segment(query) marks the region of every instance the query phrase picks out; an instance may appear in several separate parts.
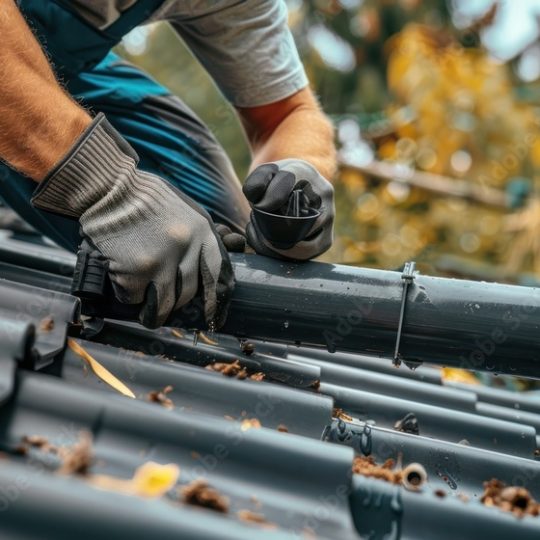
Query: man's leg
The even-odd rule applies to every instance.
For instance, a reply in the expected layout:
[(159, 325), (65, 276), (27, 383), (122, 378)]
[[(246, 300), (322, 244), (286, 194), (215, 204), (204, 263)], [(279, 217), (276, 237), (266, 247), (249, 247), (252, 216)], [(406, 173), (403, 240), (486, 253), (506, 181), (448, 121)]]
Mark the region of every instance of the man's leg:
[[(90, 73), (84, 73), (67, 84), (69, 92), (94, 112), (103, 112), (120, 133), (129, 141), (141, 158), (140, 167), (166, 179), (208, 210), (216, 222), (225, 224), (237, 231), (242, 231), (249, 218), (249, 207), (241, 191), (241, 187), (230, 162), (223, 149), (200, 119), (179, 99), (171, 95), (166, 89), (134, 66), (121, 60), (115, 54), (111, 54)], [(77, 223), (59, 217), (46, 214), (32, 208), (29, 201), (35, 184), (19, 175), (5, 166), (0, 164), (0, 197), (34, 227), (64, 247), (74, 250), (79, 242)]]

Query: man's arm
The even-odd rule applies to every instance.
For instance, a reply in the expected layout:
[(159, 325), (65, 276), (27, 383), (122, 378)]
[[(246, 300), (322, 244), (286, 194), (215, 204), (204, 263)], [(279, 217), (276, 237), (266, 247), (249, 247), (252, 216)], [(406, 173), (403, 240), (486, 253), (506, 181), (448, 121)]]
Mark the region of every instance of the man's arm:
[(236, 107), (241, 117), (253, 150), (254, 166), (287, 158), (302, 159), (311, 163), (327, 178), (333, 177), (335, 165), (332, 127), (320, 109), (316, 99), (308, 87), (308, 81), (288, 25), (286, 0), (254, 0), (247, 2), (220, 0), (213, 2), (198, 2), (192, 3), (174, 2), (163, 16), (169, 19), (192, 51), (213, 78), (227, 99)]
[(40, 182), (54, 166), (68, 151), (83, 131), (91, 122), (90, 116), (60, 87), (48, 62), (38, 42), (33, 35), (13, 0), (0, 0), (0, 34), (2, 41), (0, 48), (0, 146), (0, 159), (36, 181)]
[(141, 304), (139, 319), (145, 326), (155, 327), (163, 324), (173, 311), (191, 301), (199, 290), (204, 300), (204, 312), (207, 322), (218, 327), (224, 322), (234, 282), (232, 268), (224, 247), (209, 215), (163, 179), (138, 169), (138, 155), (101, 113), (94, 120), (60, 88), (38, 43), (30, 31), (13, 0), (0, 0), (0, 81), (0, 158), (39, 183), (32, 197), (33, 207), (78, 220), (84, 237), (99, 250), (108, 262), (109, 274), (116, 296), (122, 303)]
[(330, 179), (334, 176), (336, 168), (336, 154), (334, 144), (334, 133), (332, 125), (321, 109), (315, 97), (310, 89), (306, 88), (287, 98), (271, 104), (257, 107), (238, 109), (241, 119), (246, 131), (253, 153), (252, 169), (263, 163), (272, 162), (289, 158), (300, 158), (310, 163), (325, 177)]
[(304, 239), (291, 246), (274, 244), (258, 223), (258, 214), (253, 213), (246, 229), (247, 239), (252, 248), (258, 253), (268, 256), (304, 260), (318, 256), (331, 246), (333, 239), (333, 226), (335, 210), (332, 184), (328, 180), (334, 176), (336, 168), (336, 155), (332, 125), (320, 108), (315, 97), (308, 87), (286, 98), (269, 105), (238, 109), (253, 152), (252, 171), (244, 183), (243, 190), (252, 207), (264, 213), (282, 214), (290, 212), (292, 191), (301, 190), (300, 217), (306, 217), (316, 211), (318, 216)]

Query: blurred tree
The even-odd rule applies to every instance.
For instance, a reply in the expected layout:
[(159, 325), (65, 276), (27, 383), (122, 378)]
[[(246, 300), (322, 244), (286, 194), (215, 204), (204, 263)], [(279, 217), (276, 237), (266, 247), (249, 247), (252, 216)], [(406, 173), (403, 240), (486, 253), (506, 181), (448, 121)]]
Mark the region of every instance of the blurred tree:
[[(494, 273), (499, 279), (518, 280), (522, 272), (540, 273), (540, 243), (536, 241), (538, 206), (534, 198), (523, 210), (514, 211), (535, 189), (540, 161), (540, 143), (537, 139), (538, 119), (531, 99), (534, 80), (526, 84), (516, 76), (519, 57), (513, 57), (507, 65), (493, 59), (483, 45), (482, 34), (498, 19), (497, 3), (487, 4), (488, 10), (458, 28), (454, 26), (456, 0), (289, 0), (290, 22), (310, 79), (324, 107), (335, 119), (343, 154), (365, 164), (379, 159), (393, 164), (410, 176), (420, 171), (500, 191), (500, 199), (509, 201), (508, 208), (481, 206), (468, 200), (435, 194), (390, 176), (386, 181), (350, 168), (343, 169), (337, 183), (338, 220), (336, 245), (325, 259), (388, 268), (399, 267), (406, 259), (415, 258), (436, 274), (448, 261), (445, 254), (454, 254), (454, 273), (478, 272), (477, 261), (488, 262), (498, 269)], [(200, 65), (167, 25), (155, 25), (145, 31), (144, 48), (139, 34), (120, 47), (121, 53), (150, 72), (182, 98), (209, 124), (233, 159), (240, 177), (245, 177), (250, 156), (234, 111), (224, 100)], [(528, 103), (521, 102), (517, 93), (527, 96)]]

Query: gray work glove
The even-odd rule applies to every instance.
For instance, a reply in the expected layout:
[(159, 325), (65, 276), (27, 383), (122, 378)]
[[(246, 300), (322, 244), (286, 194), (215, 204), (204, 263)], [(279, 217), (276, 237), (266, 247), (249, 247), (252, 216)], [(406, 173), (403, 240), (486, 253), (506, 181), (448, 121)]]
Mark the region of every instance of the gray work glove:
[(36, 208), (79, 220), (83, 234), (103, 255), (109, 262), (109, 274), (115, 294), (120, 302), (128, 304), (143, 304), (139, 317), (142, 324), (152, 328), (162, 325), (173, 311), (183, 306), (195, 297), (201, 287), (205, 316), (208, 323), (218, 327), (224, 322), (234, 283), (233, 271), (226, 251), (209, 215), (193, 201), (158, 176), (137, 169), (138, 157), (133, 149), (108, 122), (101, 113), (79, 139), (68, 155), (37, 188), (31, 201)]
[(335, 211), (333, 186), (311, 165), (303, 160), (293, 159), (287, 159), (260, 165), (249, 175), (244, 184), (243, 191), (252, 207), (273, 214), (286, 214), (292, 190), (301, 189), (307, 206), (321, 213), (304, 239), (288, 249), (280, 249), (271, 243), (263, 234), (252, 215), (246, 229), (247, 240), (249, 244), (257, 253), (271, 257), (298, 260), (307, 260), (318, 256), (330, 248), (333, 241), (333, 227)]

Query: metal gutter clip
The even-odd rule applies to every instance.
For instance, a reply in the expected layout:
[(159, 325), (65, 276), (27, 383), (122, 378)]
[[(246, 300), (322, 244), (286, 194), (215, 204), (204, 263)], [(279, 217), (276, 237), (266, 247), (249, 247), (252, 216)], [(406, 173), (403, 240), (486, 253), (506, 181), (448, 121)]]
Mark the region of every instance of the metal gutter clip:
[(413, 282), (416, 276), (416, 264), (413, 260), (409, 262), (405, 263), (403, 271), (401, 275), (402, 284), (403, 284), (399, 319), (394, 353), (393, 364), (398, 368), (401, 364), (401, 355), (399, 350), (401, 339), (407, 298), (409, 287)]

